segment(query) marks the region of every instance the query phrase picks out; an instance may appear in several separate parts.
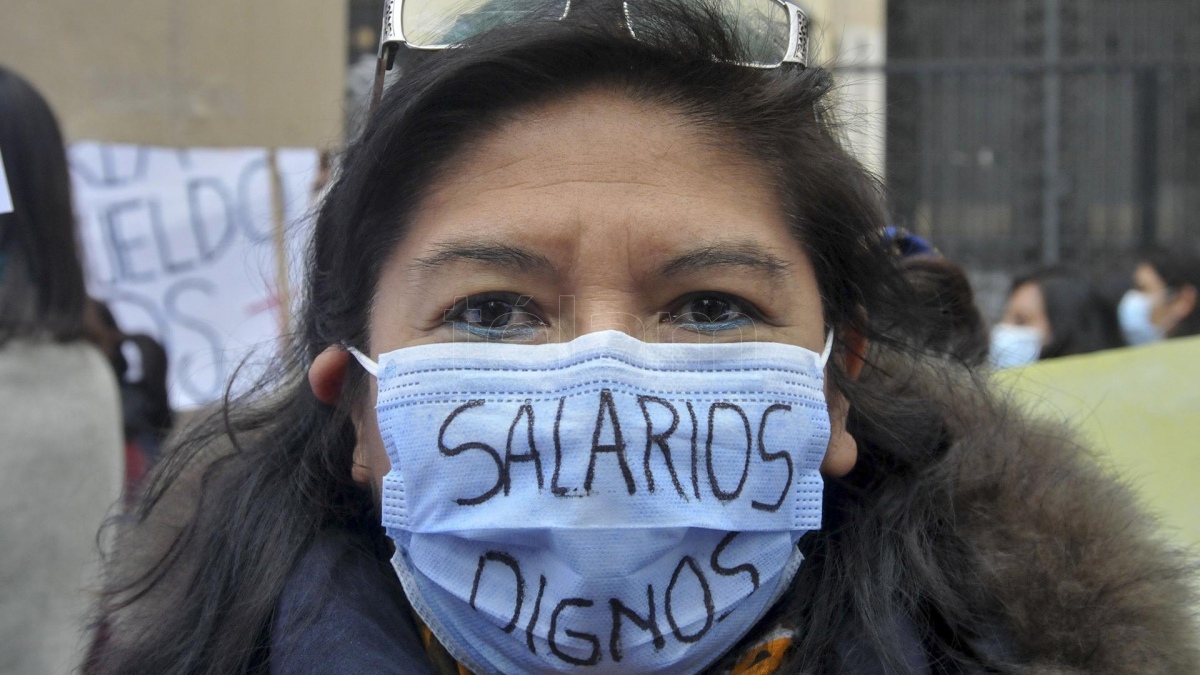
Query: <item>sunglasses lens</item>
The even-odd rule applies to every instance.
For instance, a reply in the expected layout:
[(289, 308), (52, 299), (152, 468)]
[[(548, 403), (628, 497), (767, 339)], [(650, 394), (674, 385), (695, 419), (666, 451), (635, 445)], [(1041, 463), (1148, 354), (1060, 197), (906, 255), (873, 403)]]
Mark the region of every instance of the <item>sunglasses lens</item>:
[(789, 17), (784, 5), (768, 0), (721, 0), (720, 4), (728, 8), (735, 32), (739, 36), (746, 51), (746, 59), (748, 63), (761, 66), (776, 66), (782, 63), (787, 53), (789, 42)]
[[(772, 67), (780, 65), (788, 53), (790, 24), (789, 13), (783, 4), (774, 0), (702, 0), (706, 8), (723, 17), (737, 38), (743, 53), (736, 61), (745, 65)], [(626, 0), (625, 7), (626, 20), (634, 37), (644, 36), (651, 40), (656, 32), (650, 17), (640, 12), (639, 0)]]
[(566, 12), (568, 0), (548, 3), (543, 0), (405, 0), (402, 4), (401, 27), (406, 42), (413, 47), (434, 47), (454, 45), (496, 27), (516, 22), (531, 16), (544, 16), (555, 19), (561, 18)]

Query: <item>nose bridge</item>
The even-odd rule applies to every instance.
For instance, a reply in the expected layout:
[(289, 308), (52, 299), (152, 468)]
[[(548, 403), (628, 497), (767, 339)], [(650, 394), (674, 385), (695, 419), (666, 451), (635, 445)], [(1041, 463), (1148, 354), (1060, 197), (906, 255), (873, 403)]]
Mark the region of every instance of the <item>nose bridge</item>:
[(642, 305), (633, 291), (597, 290), (568, 296), (561, 296), (559, 300), (560, 329), (565, 339), (571, 339), (585, 334), (607, 330), (619, 331), (643, 341), (652, 340), (658, 317), (644, 315)]

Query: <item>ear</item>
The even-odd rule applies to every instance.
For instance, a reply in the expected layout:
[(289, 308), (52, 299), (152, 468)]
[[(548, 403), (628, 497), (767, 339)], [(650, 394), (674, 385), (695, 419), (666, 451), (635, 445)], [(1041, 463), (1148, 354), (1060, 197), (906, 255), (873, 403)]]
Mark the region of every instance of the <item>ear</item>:
[(349, 357), (349, 353), (340, 347), (333, 344), (317, 356), (308, 370), (308, 377), (310, 386), (316, 398), (326, 405), (335, 405), (340, 397), (344, 384)]
[(864, 367), (866, 350), (868, 345), (868, 340), (857, 332), (849, 331), (843, 341), (845, 348), (843, 356), (843, 367), (851, 379), (857, 381)]
[[(831, 428), (831, 435), (825, 457), (820, 468), (822, 474), (831, 477), (842, 477), (849, 473), (857, 462), (857, 443), (853, 436), (846, 430), (846, 423), (849, 412), (849, 403), (843, 394), (831, 389), (831, 384), (826, 379), (826, 390)], [(849, 332), (841, 339), (844, 349), (842, 353), (843, 368), (850, 378), (857, 380), (863, 368), (867, 341), (865, 337), (855, 332)]]

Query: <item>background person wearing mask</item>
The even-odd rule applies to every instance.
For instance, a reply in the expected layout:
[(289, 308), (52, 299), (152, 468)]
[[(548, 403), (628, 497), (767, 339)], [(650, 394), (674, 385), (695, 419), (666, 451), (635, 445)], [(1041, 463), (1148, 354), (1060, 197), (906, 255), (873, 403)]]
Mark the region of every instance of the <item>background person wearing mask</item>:
[(990, 355), (993, 365), (999, 368), (1021, 367), (1040, 360), (1088, 353), (1124, 346), (1115, 312), (1099, 295), (1083, 275), (1065, 268), (1046, 268), (1018, 278), (1013, 283), (1002, 320), (992, 329)]
[(1195, 247), (1182, 243), (1174, 247), (1153, 251), (1144, 256), (1133, 272), (1133, 288), (1123, 296), (1118, 309), (1120, 324), (1126, 340), (1132, 345), (1146, 344), (1166, 338), (1186, 337), (1200, 334), (1200, 302), (1198, 298), (1200, 286), (1200, 254)]
[(120, 492), (122, 465), (120, 408), (116, 383), (107, 359), (84, 338), (85, 278), (78, 254), (66, 156), (57, 121), (42, 97), (24, 80), (0, 66), (0, 148), (13, 198), (14, 212), (0, 215), (0, 551), (0, 673), (67, 673), (77, 666), (89, 599), (84, 585), (94, 585), (97, 559), (96, 531)]

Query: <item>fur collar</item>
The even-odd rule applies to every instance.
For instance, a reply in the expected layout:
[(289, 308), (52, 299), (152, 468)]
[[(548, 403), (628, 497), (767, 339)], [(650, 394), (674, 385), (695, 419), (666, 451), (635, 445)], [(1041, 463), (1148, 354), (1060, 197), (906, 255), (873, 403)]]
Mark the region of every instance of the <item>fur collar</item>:
[(973, 377), (946, 362), (930, 362), (871, 374), (890, 395), (932, 401), (942, 412), (948, 451), (933, 469), (948, 490), (955, 533), (965, 544), (976, 575), (998, 609), (1021, 673), (1033, 675), (1175, 673), (1193, 675), (1200, 672), (1199, 630), (1194, 620), (1197, 609), (1195, 564), (1168, 543), (1129, 487), (1101, 467), (1065, 425), (1041, 421), (979, 376)]

